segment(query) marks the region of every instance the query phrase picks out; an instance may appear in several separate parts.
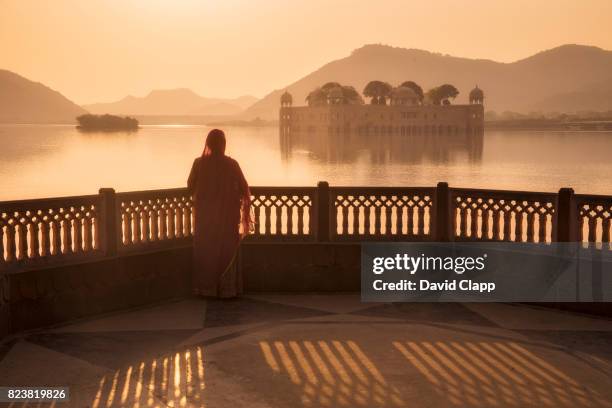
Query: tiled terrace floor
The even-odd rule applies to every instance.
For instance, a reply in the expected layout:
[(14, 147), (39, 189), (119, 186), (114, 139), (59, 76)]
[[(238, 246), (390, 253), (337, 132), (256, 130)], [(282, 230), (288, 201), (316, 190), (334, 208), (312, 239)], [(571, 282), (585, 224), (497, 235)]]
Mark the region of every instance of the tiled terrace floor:
[(612, 407), (612, 321), (533, 307), (499, 304), (360, 304), (359, 294), (257, 294), (237, 300), (185, 300), (114, 314), (25, 335), (4, 345), (0, 358), (0, 385), (69, 385), (72, 398), (68, 406), (85, 407), (274, 407)]

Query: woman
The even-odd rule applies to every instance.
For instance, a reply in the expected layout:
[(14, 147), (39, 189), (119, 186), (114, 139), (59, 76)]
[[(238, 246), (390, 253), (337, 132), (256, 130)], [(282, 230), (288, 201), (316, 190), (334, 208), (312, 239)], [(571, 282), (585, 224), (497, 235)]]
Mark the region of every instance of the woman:
[(237, 162), (225, 154), (226, 141), (224, 132), (218, 129), (214, 129), (208, 134), (202, 156), (194, 161), (188, 180), (188, 188), (193, 197), (195, 212), (194, 257), (194, 268), (193, 275), (194, 293), (201, 296), (233, 297), (242, 293), (242, 278), (237, 267), (236, 256), (241, 237), (251, 230), (250, 203), (250, 194), (247, 182)]

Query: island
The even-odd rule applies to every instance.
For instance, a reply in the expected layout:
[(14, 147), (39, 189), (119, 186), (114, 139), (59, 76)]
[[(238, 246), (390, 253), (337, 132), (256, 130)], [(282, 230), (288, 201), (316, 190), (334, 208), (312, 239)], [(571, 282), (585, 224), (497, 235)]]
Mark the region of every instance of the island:
[(107, 114), (102, 115), (84, 114), (76, 118), (78, 122), (77, 129), (87, 131), (133, 131), (139, 129), (139, 123), (137, 119), (126, 116), (127, 117), (123, 117)]

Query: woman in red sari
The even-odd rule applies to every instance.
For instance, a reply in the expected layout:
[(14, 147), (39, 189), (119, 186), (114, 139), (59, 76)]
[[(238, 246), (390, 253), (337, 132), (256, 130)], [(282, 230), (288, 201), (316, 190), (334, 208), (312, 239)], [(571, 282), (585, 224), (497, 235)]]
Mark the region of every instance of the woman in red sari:
[(225, 154), (226, 141), (224, 132), (216, 128), (208, 134), (203, 155), (194, 161), (188, 180), (188, 188), (193, 197), (195, 210), (194, 257), (193, 283), (195, 294), (202, 296), (233, 297), (242, 294), (242, 278), (237, 267), (236, 256), (241, 237), (251, 230), (250, 206), (250, 194), (247, 182), (237, 162)]

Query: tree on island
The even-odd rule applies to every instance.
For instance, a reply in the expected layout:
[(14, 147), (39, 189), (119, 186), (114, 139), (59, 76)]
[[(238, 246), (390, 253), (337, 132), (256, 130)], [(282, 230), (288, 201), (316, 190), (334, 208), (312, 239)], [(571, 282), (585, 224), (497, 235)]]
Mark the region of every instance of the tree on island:
[(139, 122), (135, 118), (127, 117), (121, 117), (107, 114), (101, 115), (85, 114), (77, 117), (78, 124), (77, 128), (84, 130), (104, 130), (108, 131), (123, 130), (136, 130), (139, 126)]
[(405, 81), (399, 86), (402, 87), (406, 87), (412, 89), (419, 98), (419, 100), (422, 104), (424, 97), (424, 93), (422, 87), (420, 86), (415, 82), (411, 81)]
[(437, 105), (450, 105), (449, 97), (453, 99), (457, 97), (459, 93), (456, 87), (450, 84), (445, 84), (431, 89), (426, 94), (427, 98), (432, 104)]
[(365, 87), (363, 92), (364, 96), (371, 98), (371, 105), (386, 105), (386, 100), (389, 95), (393, 89), (391, 85), (385, 82), (376, 80), (374, 81), (370, 81)]

